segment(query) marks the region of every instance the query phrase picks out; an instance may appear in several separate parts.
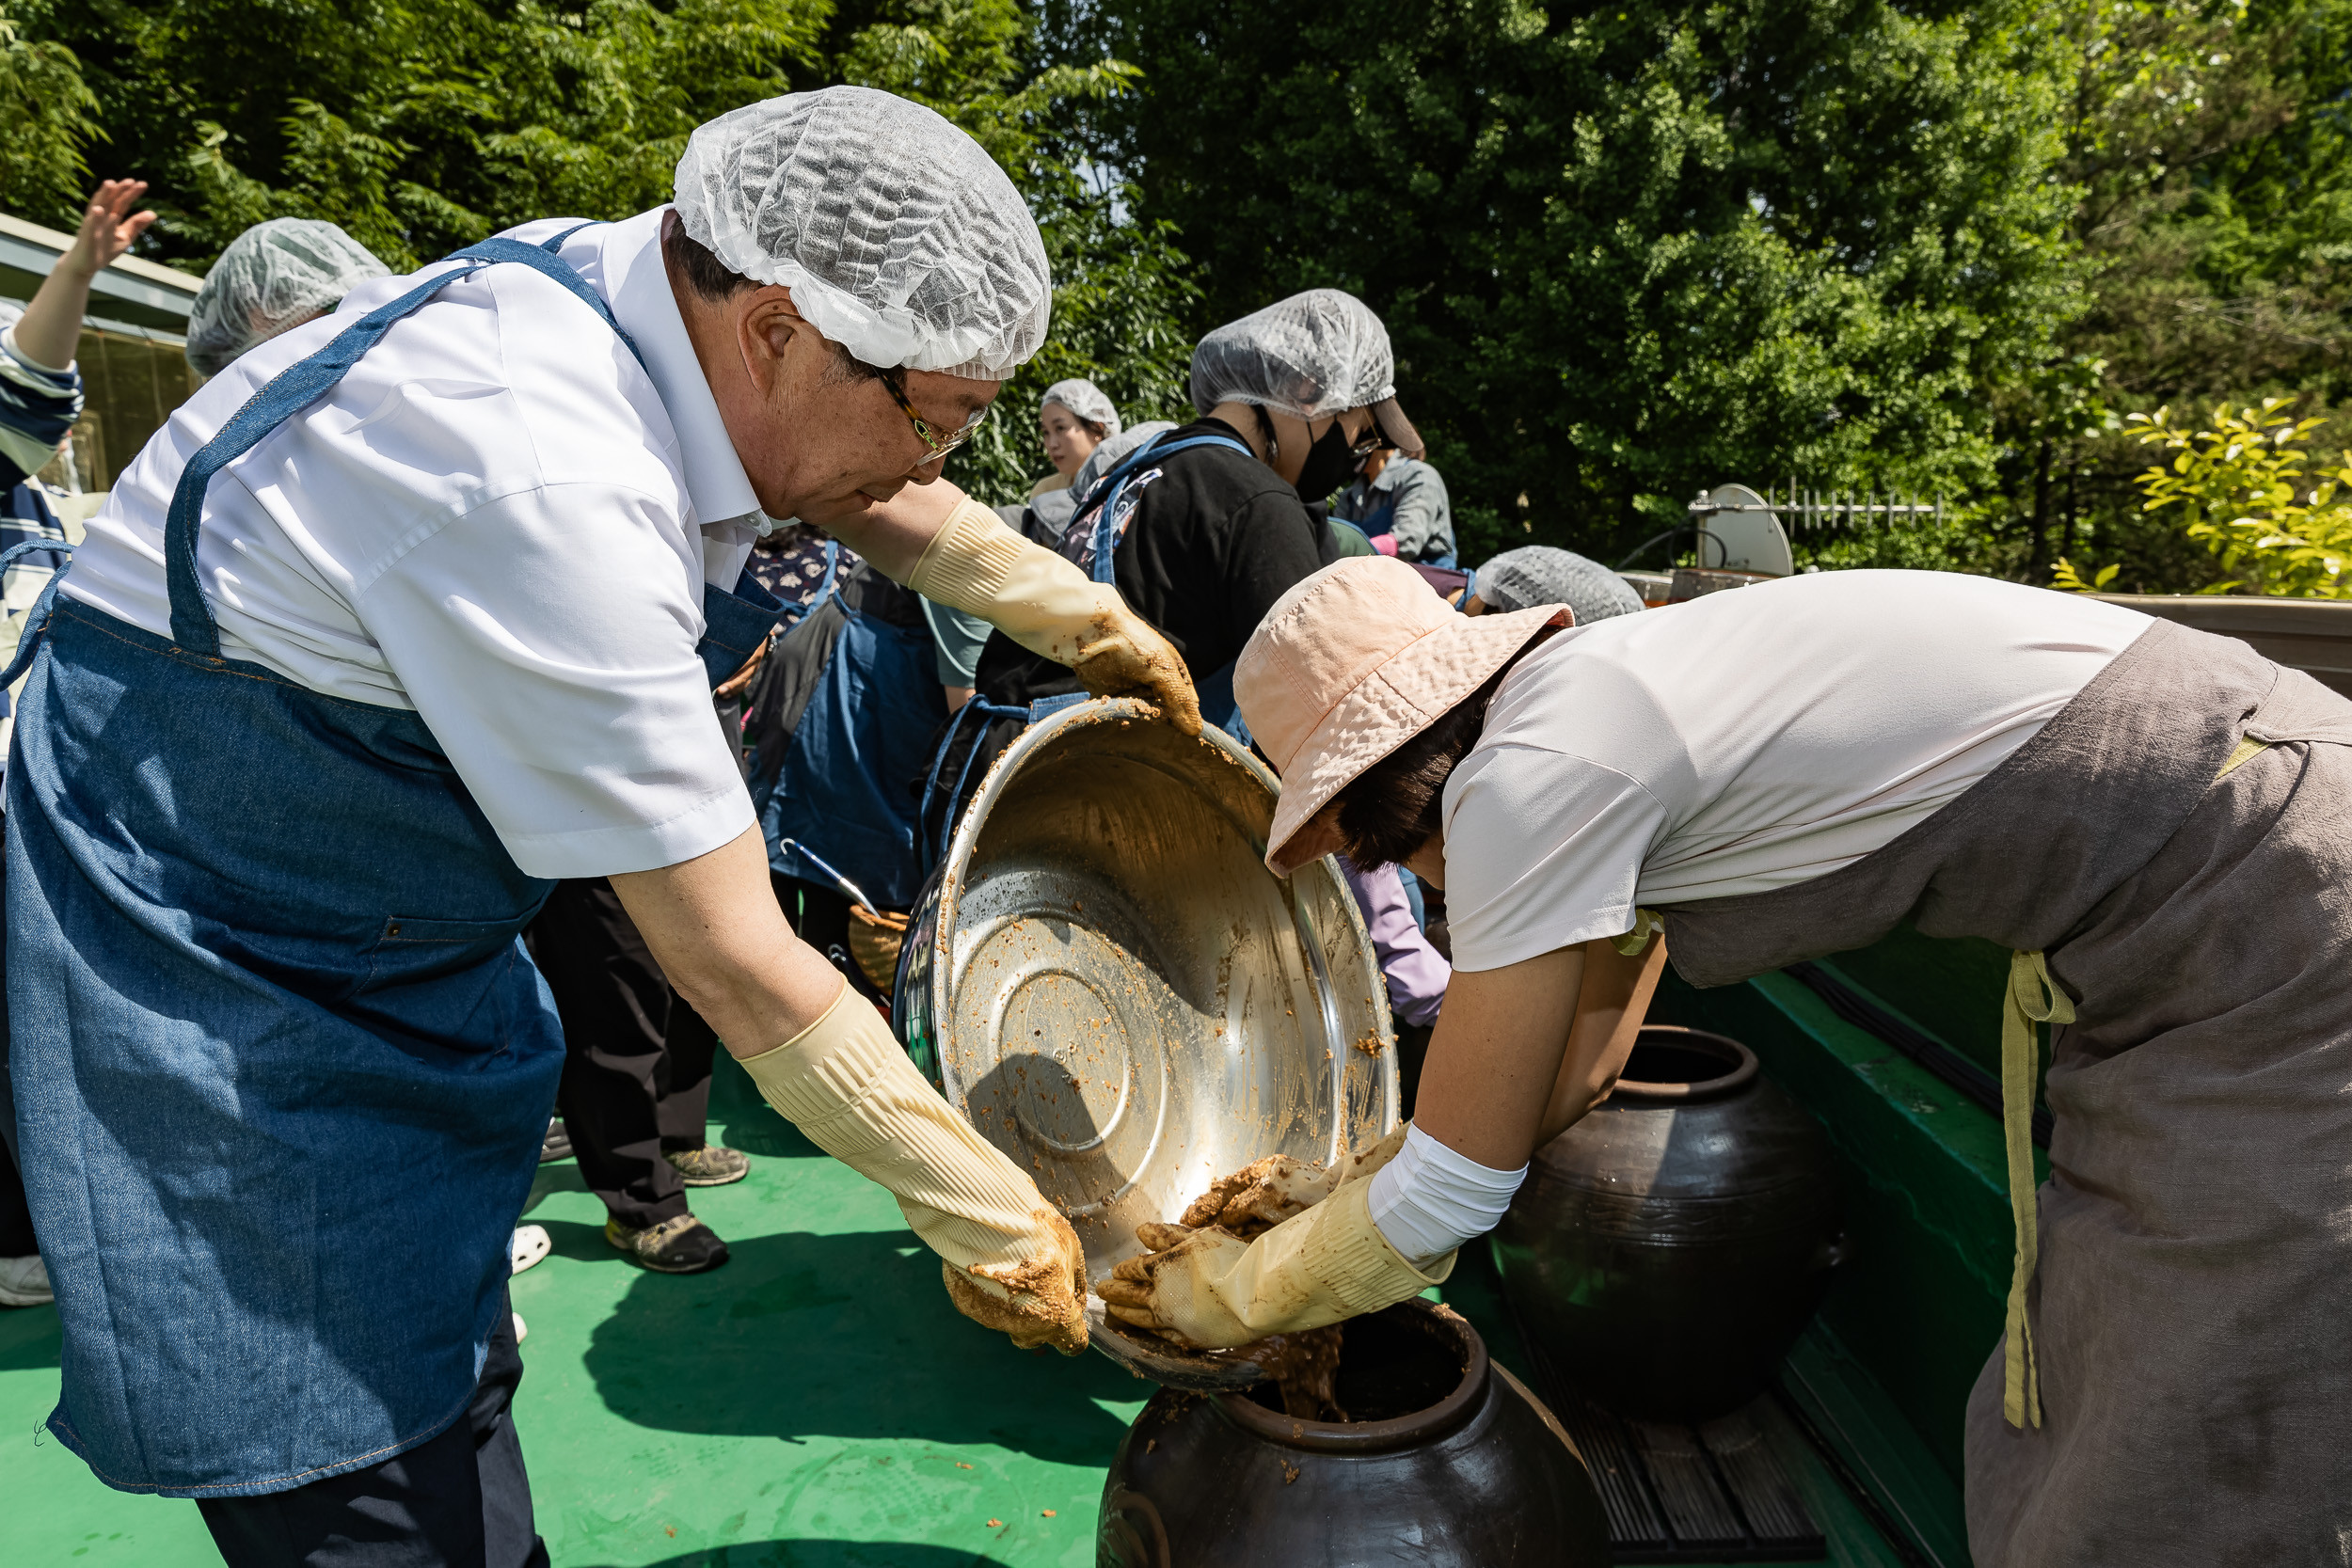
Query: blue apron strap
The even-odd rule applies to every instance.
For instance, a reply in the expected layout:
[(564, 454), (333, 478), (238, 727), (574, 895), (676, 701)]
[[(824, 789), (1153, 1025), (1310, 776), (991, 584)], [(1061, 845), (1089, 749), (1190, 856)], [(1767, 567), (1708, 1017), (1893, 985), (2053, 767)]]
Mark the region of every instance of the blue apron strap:
[(1093, 534), (1094, 555), (1092, 579), (1103, 584), (1114, 581), (1114, 558), (1117, 540), (1112, 537), (1117, 503), (1132, 476), (1148, 460), (1163, 459), (1195, 448), (1212, 446), (1226, 448), (1254, 460), (1255, 454), (1238, 438), (1212, 434), (1194, 436), (1169, 443), (1164, 434), (1143, 444), (1124, 458), (1092, 486), (1073, 515), (1082, 518), (1100, 497)]
[(392, 325), (422, 307), (450, 283), (491, 263), (513, 262), (527, 265), (560, 283), (592, 306), (643, 365), (643, 357), (604, 302), (551, 248), (576, 229), (540, 246), (500, 237), (486, 240), (444, 259), (466, 264), (423, 281), (393, 300), (362, 315), (320, 349), (279, 372), (255, 393), (186, 464), (175, 488), (166, 525), (166, 567), (174, 642), (204, 657), (218, 658), (219, 634), (201, 588), (196, 559), (203, 499), (213, 475), (257, 446), (285, 421), (333, 389), (364, 354), (380, 341)]
[[(829, 536), (825, 545), (825, 572), (818, 592), (808, 602), (802, 613), (805, 615), (813, 612), (836, 594), (840, 587), (838, 562), (840, 547), (838, 542)], [(845, 601), (843, 607), (845, 610), (849, 608)]]
[[(0, 713), (7, 713), (7, 690), (24, 673), (44, 635), (63, 572), (63, 567), (53, 574), (26, 615), (14, 654), (0, 677)], [(0, 572), (21, 556), (39, 551), (51, 551), (70, 557), (75, 546), (63, 541), (37, 540), (15, 545), (0, 552)]]
[(1251, 745), (1251, 736), (1238, 709), (1233, 684), (1237, 660), (1229, 662), (1197, 683), (1196, 690), (1202, 720), (1223, 730), (1245, 747)]
[(702, 601), (707, 630), (697, 648), (713, 689), (740, 670), (787, 615), (787, 609), (745, 570), (731, 592), (706, 582)]
[(1051, 715), (1088, 700), (1088, 693), (1082, 691), (1054, 695), (1034, 701), (1024, 710), (1014, 710), (1025, 714), (1026, 722), (1033, 724)]
[(990, 721), (1002, 719), (1031, 720), (1032, 708), (990, 703), (975, 695), (957, 711), (934, 756), (924, 788), (922, 812), (927, 816), (938, 790), (942, 767), (958, 736), (962, 732), (966, 716), (977, 716), (981, 721), (953, 788), (946, 797), (933, 865), (946, 859), (974, 764)]

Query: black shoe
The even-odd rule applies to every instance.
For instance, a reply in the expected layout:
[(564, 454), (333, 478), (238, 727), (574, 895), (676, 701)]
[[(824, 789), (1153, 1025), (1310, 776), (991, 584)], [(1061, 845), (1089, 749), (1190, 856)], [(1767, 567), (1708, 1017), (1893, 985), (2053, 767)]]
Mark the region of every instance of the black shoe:
[(604, 1231), (607, 1241), (649, 1270), (668, 1274), (694, 1274), (712, 1270), (729, 1260), (726, 1243), (691, 1213), (677, 1216), (642, 1230), (626, 1227), (616, 1218), (609, 1218)]
[(539, 1163), (545, 1164), (570, 1158), (575, 1152), (564, 1121), (561, 1117), (551, 1118), (545, 1134)]

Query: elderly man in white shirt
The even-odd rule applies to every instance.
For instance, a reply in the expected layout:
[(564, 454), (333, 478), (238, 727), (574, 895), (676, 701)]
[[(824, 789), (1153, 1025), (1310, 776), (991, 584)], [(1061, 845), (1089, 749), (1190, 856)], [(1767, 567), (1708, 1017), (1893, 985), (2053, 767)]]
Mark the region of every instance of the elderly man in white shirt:
[(1183, 661), (1118, 599), (938, 479), (942, 463), (1043, 337), (1051, 288), (1041, 239), (1008, 179), (975, 143), (927, 109), (866, 89), (838, 88), (751, 105), (699, 129), (679, 166), (676, 203), (617, 224), (532, 223), (407, 277), (382, 279), (226, 368), (139, 454), (24, 641), (27, 678), (8, 785), (10, 961), (40, 1003), (15, 1020), (14, 1066), (29, 1192), (64, 1320), (63, 1395), (49, 1428), (112, 1486), (196, 1498), (232, 1565), (306, 1562), (334, 1541), (342, 1561), (544, 1563), (506, 1404), (519, 1372), (503, 1297), (507, 1237), (529, 1186), (564, 1051), (551, 1006), (516, 937), (556, 878), (608, 876), (665, 971), (787, 1117), (896, 1196), (962, 1310), (1028, 1344), (1083, 1347), (1083, 1264), (1073, 1235), (1028, 1179), (950, 1113), (836, 972), (793, 938), (769, 887), (764, 844), (708, 693), (760, 644), (778, 610), (741, 569), (768, 520), (794, 516), (832, 531), (882, 570), (1074, 667), (1094, 689), (1146, 692), (1182, 727), (1199, 721)]

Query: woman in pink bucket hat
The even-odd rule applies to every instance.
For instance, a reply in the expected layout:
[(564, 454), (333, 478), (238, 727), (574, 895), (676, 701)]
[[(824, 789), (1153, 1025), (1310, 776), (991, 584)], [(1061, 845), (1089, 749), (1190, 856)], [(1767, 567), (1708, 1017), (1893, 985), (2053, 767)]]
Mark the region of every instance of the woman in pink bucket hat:
[[(2352, 1531), (2352, 1340), (2339, 1322), (2352, 1285), (2352, 701), (2231, 641), (2101, 602), (1959, 574), (1859, 571), (1803, 576), (1580, 627), (1556, 605), (1471, 618), (1453, 614), (1399, 562), (1365, 557), (1327, 566), (1279, 599), (1246, 646), (1234, 676), (1240, 712), (1283, 781), (1265, 859), (1279, 874), (1341, 849), (1363, 866), (1401, 861), (1448, 893), (1456, 969), (1426, 1061), (1414, 1125), (1335, 1172), (1291, 1172), (1273, 1212), (1292, 1215), (1249, 1243), (1214, 1227), (1144, 1227), (1149, 1255), (1121, 1264), (1103, 1291), (1120, 1317), (1202, 1345), (1232, 1345), (1376, 1309), (1446, 1276), (1455, 1248), (1501, 1218), (1535, 1148), (1583, 1114), (1614, 1083), (1667, 949), (1686, 981), (1710, 987), (1873, 942), (1907, 920), (1931, 936), (1980, 936), (2014, 949), (2004, 1021), (2005, 1118), (2016, 1244), (2008, 1318), (1968, 1406), (1966, 1501), (1972, 1555), (1981, 1565), (2334, 1560)], [(2034, 1022), (2053, 1022), (2051, 1181), (2032, 1189)]]

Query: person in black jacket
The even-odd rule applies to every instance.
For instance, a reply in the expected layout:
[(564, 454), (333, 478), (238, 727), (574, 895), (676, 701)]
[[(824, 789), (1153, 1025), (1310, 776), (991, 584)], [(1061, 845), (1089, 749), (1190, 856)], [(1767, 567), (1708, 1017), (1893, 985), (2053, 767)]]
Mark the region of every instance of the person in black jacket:
[[(1302, 503), (1301, 495), (1328, 495), (1373, 451), (1391, 447), (1418, 457), (1422, 440), (1396, 403), (1392, 355), (1385, 327), (1369, 307), (1344, 292), (1320, 288), (1289, 298), (1212, 331), (1195, 347), (1189, 387), (1199, 420), (1160, 435), (1120, 459), (1082, 499), (1057, 548), (1099, 578), (1098, 548), (1111, 547), (1110, 577), (1124, 599), (1182, 653), (1200, 690), (1204, 720), (1235, 729), (1230, 667), (1260, 620), (1281, 594), (1343, 553), (1320, 508)], [(927, 842), (938, 846), (944, 819), (962, 807), (957, 781), (975, 782), (1023, 725), (1000, 711), (1081, 689), (1068, 672), (997, 634), (983, 647), (976, 674), (978, 695), (1000, 713), (953, 735), (924, 815)]]

